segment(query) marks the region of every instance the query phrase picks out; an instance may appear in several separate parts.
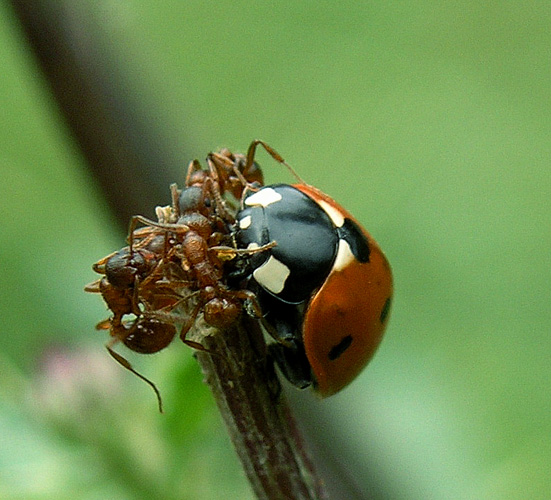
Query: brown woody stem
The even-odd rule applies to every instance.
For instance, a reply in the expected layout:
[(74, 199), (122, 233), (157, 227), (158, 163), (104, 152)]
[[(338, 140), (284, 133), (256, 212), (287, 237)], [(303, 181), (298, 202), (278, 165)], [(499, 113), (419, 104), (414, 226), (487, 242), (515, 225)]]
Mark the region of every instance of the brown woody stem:
[(232, 330), (221, 332), (200, 324), (201, 331), (206, 333), (201, 342), (208, 351), (196, 353), (206, 381), (212, 391), (233, 443), (254, 491), (259, 499), (274, 500), (284, 499), (309, 500), (326, 498), (321, 482), (316, 476), (293, 417), (283, 395), (272, 365), (266, 361), (266, 347), (258, 322), (245, 316)]

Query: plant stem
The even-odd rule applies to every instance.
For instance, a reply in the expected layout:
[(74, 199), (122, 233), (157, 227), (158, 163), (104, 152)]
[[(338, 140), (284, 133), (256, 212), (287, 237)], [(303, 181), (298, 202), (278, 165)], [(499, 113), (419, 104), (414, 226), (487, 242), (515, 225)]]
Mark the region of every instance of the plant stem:
[(316, 476), (293, 417), (282, 393), (272, 365), (266, 361), (266, 346), (258, 322), (244, 315), (240, 323), (230, 330), (221, 332), (202, 324), (198, 326), (205, 335), (201, 342), (209, 352), (197, 352), (197, 358), (205, 376), (205, 380), (212, 391), (235, 448), (254, 491), (259, 499), (274, 500), (284, 499), (309, 500), (326, 498), (321, 482)]

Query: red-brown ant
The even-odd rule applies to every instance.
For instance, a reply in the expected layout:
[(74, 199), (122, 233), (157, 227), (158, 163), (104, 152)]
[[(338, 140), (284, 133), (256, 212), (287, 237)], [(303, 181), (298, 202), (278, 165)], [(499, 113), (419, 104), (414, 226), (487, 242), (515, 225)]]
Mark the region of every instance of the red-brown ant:
[[(136, 371), (127, 360), (111, 348), (120, 341), (133, 351), (145, 354), (154, 353), (168, 346), (179, 328), (181, 341), (197, 349), (204, 349), (201, 344), (185, 338), (201, 310), (206, 323), (220, 329), (225, 329), (237, 320), (246, 302), (253, 314), (260, 317), (261, 313), (254, 294), (247, 290), (231, 290), (226, 283), (225, 262), (234, 259), (239, 255), (260, 252), (272, 247), (275, 243), (251, 250), (237, 250), (233, 244), (231, 235), (236, 208), (231, 205), (240, 202), (247, 188), (253, 190), (263, 185), (263, 177), (260, 167), (254, 160), (256, 147), (261, 144), (275, 160), (285, 164), (282, 158), (271, 148), (260, 140), (250, 144), (247, 155), (233, 154), (227, 149), (207, 155), (208, 169), (203, 169), (197, 160), (189, 162), (184, 189), (180, 190), (175, 184), (171, 186), (172, 205), (157, 208), (157, 222), (138, 216), (132, 217), (128, 238), (129, 246), (102, 259), (93, 266), (94, 270), (104, 276), (84, 289), (90, 292), (101, 293), (113, 316), (97, 325), (97, 329), (108, 329), (112, 338), (106, 347), (111, 355), (123, 366), (147, 382), (155, 391), (162, 412), (162, 404), (159, 392), (154, 384)], [(136, 230), (138, 223), (146, 225)], [(133, 316), (130, 320), (123, 318)]]

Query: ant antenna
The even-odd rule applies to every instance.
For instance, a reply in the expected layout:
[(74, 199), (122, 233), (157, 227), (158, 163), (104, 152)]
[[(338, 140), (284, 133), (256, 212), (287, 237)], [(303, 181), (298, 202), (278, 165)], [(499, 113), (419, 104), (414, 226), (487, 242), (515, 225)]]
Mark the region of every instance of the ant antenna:
[(275, 160), (286, 167), (295, 178), (302, 184), (306, 184), (303, 180), (298, 174), (281, 156), (281, 155), (270, 146), (262, 140), (257, 139), (252, 141), (248, 149), (247, 153), (247, 157), (245, 166), (243, 170), (245, 171), (252, 166), (255, 157), (257, 146), (261, 145), (270, 155)]

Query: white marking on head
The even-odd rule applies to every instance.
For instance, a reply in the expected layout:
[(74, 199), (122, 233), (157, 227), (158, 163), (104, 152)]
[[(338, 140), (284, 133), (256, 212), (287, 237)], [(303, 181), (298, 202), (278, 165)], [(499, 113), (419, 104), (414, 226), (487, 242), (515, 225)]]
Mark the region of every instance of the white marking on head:
[(254, 250), (259, 248), (259, 247), (258, 243), (254, 242), (251, 242), (247, 247), (248, 250)]
[(272, 256), (270, 256), (268, 260), (253, 272), (253, 275), (256, 281), (263, 287), (274, 294), (278, 294), (283, 290), (286, 281), (290, 274), (289, 268), (284, 264)]
[(245, 199), (244, 204), (250, 206), (259, 206), (266, 207), (271, 204), (281, 201), (282, 195), (278, 193), (272, 188), (266, 187)]
[(243, 230), (247, 229), (251, 225), (252, 221), (252, 219), (250, 215), (248, 215), (239, 220), (239, 228)]
[(334, 263), (333, 267), (333, 271), (340, 271), (356, 260), (347, 241), (341, 238), (339, 241), (337, 253)]
[(337, 209), (325, 201), (323, 200), (316, 200), (316, 201), (328, 215), (336, 227), (342, 227), (345, 219), (342, 213)]

